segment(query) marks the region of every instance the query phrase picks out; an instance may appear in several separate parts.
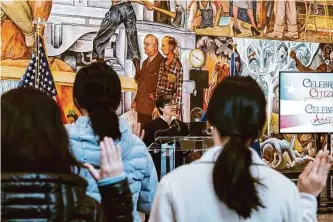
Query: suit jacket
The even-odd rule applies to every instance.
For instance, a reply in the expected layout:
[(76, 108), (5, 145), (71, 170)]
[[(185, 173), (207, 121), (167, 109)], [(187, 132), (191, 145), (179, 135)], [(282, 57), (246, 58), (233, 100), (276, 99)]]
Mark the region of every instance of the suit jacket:
[(147, 114), (147, 115), (151, 115), (153, 110), (155, 106), (155, 101), (150, 99), (149, 98), (148, 94), (152, 93), (155, 97), (158, 78), (159, 68), (160, 68), (160, 64), (165, 60), (163, 56), (158, 52), (158, 53), (152, 61), (148, 64), (148, 57), (143, 63), (142, 68), (139, 74), (136, 79), (138, 84), (138, 87), (136, 97), (134, 101), (136, 102), (136, 109), (138, 113)]

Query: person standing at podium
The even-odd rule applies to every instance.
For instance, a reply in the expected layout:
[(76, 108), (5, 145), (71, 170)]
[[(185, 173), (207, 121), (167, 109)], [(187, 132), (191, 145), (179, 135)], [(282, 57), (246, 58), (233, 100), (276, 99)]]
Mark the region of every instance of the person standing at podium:
[(187, 125), (183, 122), (175, 118), (176, 113), (177, 109), (177, 104), (173, 102), (174, 100), (172, 95), (161, 95), (156, 101), (156, 106), (160, 114), (160, 116), (156, 119), (147, 124), (144, 128), (145, 130), (145, 135), (143, 140), (147, 146), (151, 145), (158, 137), (165, 136), (185, 136), (189, 134), (189, 130)]

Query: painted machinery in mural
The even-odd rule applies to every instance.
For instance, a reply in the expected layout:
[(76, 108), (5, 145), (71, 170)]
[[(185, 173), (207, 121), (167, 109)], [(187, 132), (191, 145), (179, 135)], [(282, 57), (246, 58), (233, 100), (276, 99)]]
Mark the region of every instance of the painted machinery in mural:
[[(108, 11), (111, 5), (111, 1), (106, 1), (82, 0), (78, 1), (64, 0), (53, 0), (52, 10), (48, 20), (45, 34), (47, 42), (47, 49), (49, 56), (54, 56), (60, 58), (68, 64), (75, 70), (91, 63), (92, 57), (93, 40), (105, 15)], [(190, 47), (195, 44), (195, 38), (192, 39), (193, 44), (190, 44), (191, 38), (185, 37), (185, 32), (174, 25), (166, 25), (159, 23), (153, 22), (153, 14), (138, 3), (133, 5), (137, 19), (138, 41), (143, 50), (143, 39), (146, 34), (153, 33), (158, 37), (168, 34), (173, 36), (179, 41), (181, 50)], [(127, 45), (125, 29), (124, 25), (120, 25), (115, 33), (112, 37), (108, 45), (105, 50), (105, 60), (121, 75), (131, 76), (132, 70), (131, 64), (126, 62), (126, 53)], [(178, 14), (179, 18), (177, 18), (179, 27), (183, 26), (184, 19), (182, 14)]]

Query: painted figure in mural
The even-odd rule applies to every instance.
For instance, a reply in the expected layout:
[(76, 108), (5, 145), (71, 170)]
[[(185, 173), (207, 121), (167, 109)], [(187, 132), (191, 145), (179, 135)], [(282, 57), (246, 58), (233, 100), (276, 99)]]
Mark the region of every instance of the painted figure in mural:
[(260, 34), (260, 32), (259, 32), (256, 24), (254, 19), (253, 4), (253, 0), (236, 0), (238, 1), (233, 0), (233, 9), (232, 7), (233, 13), (233, 26), (232, 28), (235, 35), (240, 34), (242, 33), (239, 27), (238, 22), (238, 14), (239, 8), (242, 8), (247, 9), (247, 13), (251, 23), (251, 32), (253, 36), (259, 36)]
[[(104, 61), (104, 53), (105, 49), (109, 42), (112, 36), (116, 31), (120, 24), (124, 23), (126, 33), (127, 37), (127, 59), (133, 60), (137, 76), (140, 71), (140, 61), (141, 57), (139, 48), (136, 24), (136, 16), (131, 2), (126, 0), (112, 0), (112, 5), (110, 9), (101, 23), (100, 28), (93, 42), (93, 50), (92, 57), (98, 61)], [(146, 0), (142, 0), (142, 2), (148, 10), (152, 10), (152, 3)]]
[(270, 138), (266, 140), (260, 145), (262, 150), (263, 155), (263, 159), (267, 164), (273, 168), (278, 169), (290, 168), (306, 161), (313, 160), (315, 153), (311, 152), (311, 157), (308, 153), (304, 153), (300, 155), (297, 150), (294, 150), (294, 143), (298, 137), (294, 134), (290, 142), (284, 139), (280, 140), (276, 138)]
[[(275, 38), (282, 38), (283, 36), (287, 38), (293, 39), (297, 39), (299, 36), (297, 22), (296, 0), (275, 0), (275, 9), (276, 7), (275, 18), (274, 31), (270, 33), (267, 34), (268, 37)], [(287, 33), (284, 33), (285, 24), (285, 20), (287, 24)]]
[(166, 56), (166, 60), (161, 63), (158, 78), (156, 93), (156, 99), (165, 94), (172, 95), (174, 100), (173, 103), (177, 104), (177, 108), (176, 115), (180, 118), (181, 111), (182, 95), (183, 73), (182, 65), (179, 58), (179, 54), (178, 43), (175, 38), (169, 36), (165, 36), (162, 41), (162, 45), (161, 50), (164, 56)]
[(136, 75), (136, 80), (138, 84), (137, 94), (134, 100), (133, 107), (137, 111), (138, 115), (138, 120), (141, 124), (142, 128), (150, 121), (152, 120), (152, 113), (155, 106), (155, 101), (152, 96), (156, 95), (156, 88), (158, 79), (158, 75), (161, 63), (164, 61), (164, 57), (160, 53), (158, 50), (158, 40), (156, 36), (149, 34), (144, 38), (144, 48), (145, 54), (149, 57), (143, 62), (141, 70), (137, 76)]
[(325, 63), (327, 66), (327, 72), (333, 72), (333, 45), (331, 44), (323, 44), (323, 42), (320, 46), (320, 53), (319, 53), (322, 57), (325, 62)]
[(333, 50), (330, 54), (329, 59), (326, 60), (327, 67), (327, 71), (329, 72), (333, 72)]
[(0, 1), (1, 11), (1, 59), (16, 59), (31, 58), (30, 50), (34, 45), (34, 26), (33, 21), (36, 17), (40, 17), (43, 20), (47, 20), (50, 14), (52, 6), (52, 1), (37, 1), (29, 0), (25, 1), (24, 0), (20, 1)]
[(285, 43), (280, 44), (277, 48), (277, 60), (279, 68), (281, 69), (286, 66), (288, 62), (287, 57), (288, 59), (288, 49)]
[(257, 49), (255, 47), (251, 46), (250, 46), (247, 51), (248, 59), (248, 68), (250, 72), (249, 73), (255, 80), (259, 80), (257, 79), (260, 78), (260, 69), (258, 59), (257, 53)]
[(202, 28), (213, 27), (214, 19), (216, 17), (217, 9), (215, 4), (211, 1), (203, 1), (199, 0), (195, 2), (192, 1), (191, 3), (189, 16), (188, 21), (188, 27), (190, 31), (193, 31), (198, 28)]
[(303, 72), (315, 71), (316, 72), (326, 72), (327, 70), (327, 66), (321, 55), (318, 54), (314, 56), (313, 60), (310, 66), (308, 67), (306, 67), (302, 61), (302, 52), (299, 52), (299, 56), (297, 56), (297, 52), (293, 51), (290, 52), (290, 57), (295, 60), (298, 71)]
[[(153, 14), (154, 18), (154, 21), (157, 22), (170, 25), (171, 23), (171, 17), (167, 15), (162, 13), (155, 10), (154, 10)], [(154, 6), (156, 7), (170, 11), (170, 1), (168, 0), (156, 1), (154, 0)]]
[(205, 89), (204, 92), (204, 110), (206, 110), (208, 106), (209, 102), (210, 99), (215, 89), (220, 82), (224, 79), (229, 76), (229, 75), (230, 70), (228, 64), (225, 63), (223, 64), (219, 61), (215, 64), (214, 69), (214, 73), (211, 81), (210, 82), (208, 89)]

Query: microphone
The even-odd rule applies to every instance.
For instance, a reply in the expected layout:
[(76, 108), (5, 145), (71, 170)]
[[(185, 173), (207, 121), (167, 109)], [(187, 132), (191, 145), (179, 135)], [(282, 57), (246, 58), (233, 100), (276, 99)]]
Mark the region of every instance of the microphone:
[(182, 131), (181, 130), (181, 128), (178, 121), (177, 120), (175, 116), (172, 116), (172, 122), (173, 120), (172, 127), (175, 127), (178, 132)]

